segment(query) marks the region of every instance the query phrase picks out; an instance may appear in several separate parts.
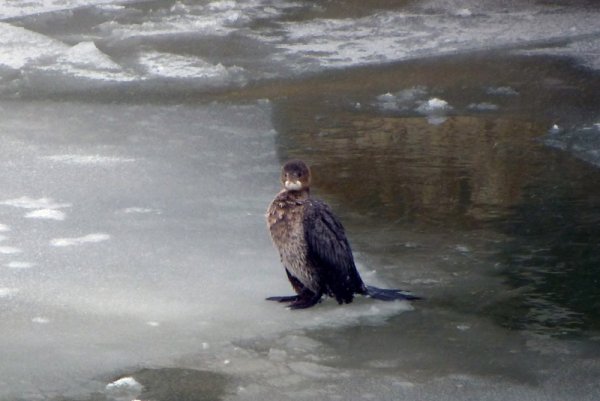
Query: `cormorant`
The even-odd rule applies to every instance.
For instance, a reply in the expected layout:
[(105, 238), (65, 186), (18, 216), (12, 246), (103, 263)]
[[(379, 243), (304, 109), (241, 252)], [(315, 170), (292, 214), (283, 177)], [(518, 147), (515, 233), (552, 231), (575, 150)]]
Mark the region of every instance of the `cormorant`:
[(384, 301), (421, 299), (396, 289), (382, 289), (364, 284), (356, 268), (350, 246), (341, 223), (326, 203), (310, 197), (311, 174), (307, 165), (299, 160), (291, 160), (283, 166), (281, 174), (282, 189), (271, 203), (267, 211), (267, 222), (273, 242), (279, 251), (288, 278), (297, 295), (268, 297), (267, 300), (289, 303), (291, 309), (308, 308), (320, 302), (323, 295), (334, 297), (339, 304), (352, 302), (355, 293)]

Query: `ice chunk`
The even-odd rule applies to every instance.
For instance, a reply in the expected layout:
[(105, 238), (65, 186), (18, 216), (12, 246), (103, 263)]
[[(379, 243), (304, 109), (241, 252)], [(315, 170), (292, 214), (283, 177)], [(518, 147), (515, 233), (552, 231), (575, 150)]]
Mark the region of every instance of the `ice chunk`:
[(58, 209), (62, 208), (71, 207), (72, 205), (68, 203), (58, 203), (54, 202), (51, 198), (44, 198), (34, 199), (26, 196), (22, 196), (24, 197), (12, 199), (0, 202), (0, 205), (12, 206), (14, 207), (28, 209)]
[(101, 51), (96, 47), (95, 42), (82, 42), (61, 52), (57, 55), (55, 63), (48, 65), (38, 65), (39, 71), (49, 71), (81, 78), (105, 81), (130, 81), (139, 79), (139, 77), (127, 73), (107, 55)]
[(58, 61), (63, 61), (74, 65), (81, 68), (97, 69), (111, 71), (120, 71), (121, 69), (120, 65), (111, 60), (106, 54), (100, 51), (92, 41), (88, 41), (86, 42), (81, 42), (73, 46), (58, 58)]
[(0, 287), (0, 299), (5, 298), (11, 298), (20, 291), (18, 288)]
[(52, 57), (65, 50), (67, 46), (60, 42), (51, 39), (43, 35), (28, 30), (23, 28), (0, 22), (0, 49), (2, 49), (2, 57), (0, 57), (0, 65), (17, 70), (31, 63), (45, 58)]
[(444, 100), (437, 98), (432, 98), (427, 101), (422, 103), (416, 110), (420, 112), (426, 114), (443, 112), (452, 108), (447, 104), (449, 103)]
[(142, 207), (130, 207), (123, 209), (123, 213), (130, 214), (161, 214), (161, 211), (157, 209)]
[(30, 320), (34, 323), (39, 324), (48, 324), (50, 321), (50, 319), (45, 317), (39, 316), (40, 317), (35, 317)]
[(467, 8), (463, 8), (455, 11), (455, 15), (461, 17), (469, 17), (473, 14), (471, 10)]
[(0, 224), (0, 232), (5, 232), (10, 231), (10, 227), (9, 226), (4, 224)]
[(64, 220), (66, 216), (64, 212), (54, 209), (37, 209), (26, 214), (25, 216), (26, 218), (43, 219), (57, 220), (60, 221)]
[(171, 78), (189, 78), (209, 80), (214, 83), (222, 83), (225, 81), (229, 82), (231, 79), (238, 80), (242, 79), (243, 69), (235, 66), (231, 67), (226, 67), (221, 64), (211, 64), (197, 57), (179, 55), (170, 53), (152, 52), (141, 53), (138, 59), (140, 64), (145, 68), (148, 74), (158, 77)]
[(16, 261), (12, 261), (4, 265), (7, 267), (13, 269), (26, 269), (30, 268), (34, 266), (34, 264), (29, 262)]
[(497, 110), (498, 106), (494, 104), (486, 102), (483, 102), (479, 103), (472, 103), (468, 105), (468, 109), (482, 111), (490, 111)]
[(52, 239), (50, 242), (51, 245), (57, 247), (65, 247), (83, 244), (88, 243), (96, 243), (104, 241), (110, 239), (110, 235), (103, 233), (93, 233), (82, 237), (70, 238), (60, 238)]
[(67, 164), (86, 165), (106, 165), (126, 163), (134, 162), (136, 160), (132, 158), (110, 157), (112, 156), (92, 155), (69, 154), (64, 154), (60, 155), (51, 155), (44, 158), (52, 161), (59, 162)]
[(6, 255), (22, 253), (22, 251), (20, 248), (8, 246), (3, 246), (1, 247), (0, 248), (0, 254), (4, 254)]
[(491, 95), (508, 96), (515, 96), (519, 94), (516, 90), (510, 87), (506, 86), (502, 86), (500, 87), (491, 87), (487, 88), (486, 93)]
[(106, 392), (111, 398), (122, 399), (135, 399), (142, 393), (143, 387), (141, 384), (132, 377), (124, 377), (110, 383), (106, 386)]

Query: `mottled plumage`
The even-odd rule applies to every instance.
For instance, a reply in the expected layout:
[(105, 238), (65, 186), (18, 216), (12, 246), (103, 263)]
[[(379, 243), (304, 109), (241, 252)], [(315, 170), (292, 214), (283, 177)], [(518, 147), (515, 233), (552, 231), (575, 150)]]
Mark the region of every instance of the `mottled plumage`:
[(319, 302), (324, 294), (335, 298), (340, 304), (352, 302), (354, 294), (360, 294), (387, 301), (399, 299), (419, 299), (410, 295), (404, 294), (398, 290), (382, 289), (365, 285), (356, 268), (351, 249), (341, 222), (324, 202), (310, 198), (310, 171), (302, 161), (296, 160), (284, 164), (281, 177), (283, 188), (271, 203), (267, 211), (267, 223), (274, 243), (278, 250), (289, 280), (297, 294), (296, 296), (271, 297), (266, 299), (282, 302), (289, 302), (292, 309), (307, 308)]

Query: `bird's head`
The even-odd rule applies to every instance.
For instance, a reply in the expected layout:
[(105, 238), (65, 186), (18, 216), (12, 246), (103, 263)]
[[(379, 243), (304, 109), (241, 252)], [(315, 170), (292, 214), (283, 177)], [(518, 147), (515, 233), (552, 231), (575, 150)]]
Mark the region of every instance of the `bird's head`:
[(309, 189), (311, 179), (310, 170), (304, 162), (300, 160), (291, 160), (283, 165), (281, 175), (281, 181), (284, 188), (289, 191), (299, 191)]

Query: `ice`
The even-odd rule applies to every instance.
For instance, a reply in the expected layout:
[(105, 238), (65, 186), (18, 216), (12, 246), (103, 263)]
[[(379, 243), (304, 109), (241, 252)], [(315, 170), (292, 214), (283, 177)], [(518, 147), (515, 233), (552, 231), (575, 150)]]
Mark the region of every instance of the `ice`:
[(23, 252), (22, 249), (16, 247), (6, 246), (0, 246), (0, 254), (9, 255), (22, 253)]
[(73, 206), (69, 203), (59, 203), (55, 202), (52, 198), (41, 198), (35, 199), (27, 196), (23, 196), (19, 198), (10, 199), (0, 202), (0, 205), (11, 206), (19, 208), (28, 209), (56, 209), (67, 208)]
[(422, 87), (414, 87), (405, 89), (392, 93), (389, 92), (376, 97), (376, 106), (383, 111), (393, 111), (406, 110), (413, 107), (415, 103), (428, 94), (426, 88)]
[[(43, 34), (44, 26), (29, 29), (6, 22), (0, 23), (0, 68), (0, 89), (15, 94), (66, 91), (82, 92), (106, 83), (134, 83), (142, 88), (154, 88), (156, 79), (195, 80), (195, 85), (209, 88), (242, 85), (267, 78), (310, 73), (326, 69), (397, 61), (477, 50), (527, 46), (527, 54), (565, 54), (579, 58), (587, 65), (596, 66), (599, 42), (594, 36), (597, 32), (594, 24), (598, 17), (596, 9), (586, 12), (576, 8), (563, 7), (558, 11), (541, 5), (521, 4), (508, 8), (492, 3), (469, 1), (457, 3), (434, 0), (390, 10), (373, 12), (357, 18), (321, 18), (318, 6), (312, 12), (313, 18), (289, 18), (290, 14), (306, 9), (306, 4), (294, 2), (274, 3), (268, 0), (236, 1), (216, 1), (205, 3), (178, 2), (141, 11), (129, 6), (128, 1), (72, 1), (28, 2), (26, 6), (8, 5), (0, 8), (0, 14), (7, 18), (44, 12), (48, 27), (75, 18), (67, 12), (54, 16), (51, 11), (84, 9), (100, 20), (85, 30), (65, 35)], [(164, 43), (183, 43), (177, 52), (164, 51)], [(555, 45), (555, 40), (565, 40), (563, 48)], [(393, 107), (393, 103), (383, 103), (383, 107)], [(192, 41), (199, 46), (187, 46)]]
[(518, 92), (514, 89), (510, 87), (506, 86), (503, 86), (499, 87), (491, 87), (487, 88), (486, 93), (490, 95), (503, 96), (514, 96), (518, 95)]
[(6, 23), (0, 22), (0, 49), (2, 49), (2, 57), (0, 57), (0, 67), (4, 66), (14, 70), (20, 69), (32, 64), (41, 64), (44, 59), (50, 58), (67, 50), (68, 46), (60, 42), (43, 35), (18, 27), (13, 26)]
[(130, 207), (123, 209), (123, 212), (127, 214), (161, 214), (161, 211), (157, 209), (142, 207)]
[(124, 377), (106, 385), (106, 392), (112, 399), (119, 400), (129, 400), (136, 399), (142, 392), (143, 386), (132, 377)]
[(110, 235), (103, 233), (93, 233), (81, 237), (69, 238), (56, 238), (51, 240), (50, 244), (55, 247), (67, 247), (89, 243), (96, 243), (106, 241), (110, 239)]
[[(304, 68), (317, 64), (326, 68), (394, 61), (414, 58), (428, 54), (441, 54), (480, 49), (549, 41), (555, 38), (575, 37), (581, 35), (582, 31), (575, 32), (571, 28), (576, 25), (585, 32), (596, 33), (594, 21), (597, 15), (579, 11), (569, 14), (554, 14), (537, 7), (526, 8), (522, 6), (508, 10), (488, 3), (485, 8), (474, 2), (470, 2), (474, 7), (455, 9), (437, 1), (420, 2), (411, 12), (383, 12), (355, 19), (316, 19), (301, 23), (284, 23), (287, 32), (282, 40), (274, 40), (280, 48), (284, 49), (291, 55), (305, 60)], [(435, 9), (438, 13), (430, 13), (431, 9)], [(510, 29), (506, 29), (506, 23), (510, 23)], [(473, 16), (476, 7), (478, 16)], [(448, 18), (455, 15), (461, 18)]]
[(467, 8), (463, 8), (455, 11), (455, 15), (459, 16), (460, 17), (471, 17), (473, 14), (471, 10)]
[(39, 65), (39, 70), (43, 72), (50, 72), (69, 75), (79, 78), (94, 80), (125, 82), (135, 80), (137, 77), (124, 71), (121, 66), (111, 60), (107, 55), (103, 53), (96, 47), (95, 42), (82, 42), (75, 45), (58, 53), (56, 59), (55, 63), (47, 66), (43, 65)]
[(496, 105), (492, 103), (484, 102), (480, 102), (482, 103), (472, 103), (467, 106), (468, 109), (479, 111), (493, 111), (498, 109), (499, 107)]
[(546, 145), (573, 153), (576, 157), (600, 167), (600, 130), (597, 124), (584, 124), (566, 129), (555, 123), (548, 131), (543, 140)]
[(139, 57), (139, 62), (150, 76), (155, 76), (169, 78), (193, 78), (197, 80), (205, 80), (212, 85), (221, 85), (225, 83), (229, 83), (233, 80), (243, 80), (243, 69), (238, 67), (225, 67), (221, 64), (213, 65), (205, 61), (198, 58), (157, 52), (142, 53)]
[(12, 269), (27, 269), (31, 268), (36, 265), (35, 264), (30, 262), (18, 261), (12, 261), (8, 263), (5, 266)]
[(119, 3), (124, 4), (128, 2), (138, 1), (136, 0), (49, 0), (30, 0), (25, 2), (17, 0), (8, 0), (0, 3), (0, 20), (5, 19), (25, 16), (64, 10), (70, 10), (93, 5), (108, 7), (116, 7), (113, 3)]
[(448, 103), (444, 100), (437, 98), (432, 98), (422, 103), (416, 110), (422, 113), (426, 114), (430, 114), (441, 113), (451, 109)]
[(41, 219), (45, 219), (61, 221), (66, 218), (66, 214), (60, 210), (52, 209), (38, 209), (30, 212), (25, 215), (26, 218)]
[(426, 115), (428, 123), (434, 125), (438, 125), (442, 124), (447, 120), (446, 113), (453, 108), (444, 100), (437, 98), (432, 98), (428, 100), (421, 102), (419, 106), (415, 110), (420, 113)]
[[(0, 302), (2, 309), (0, 352), (11, 363), (0, 363), (0, 399), (133, 399), (141, 395), (141, 383), (124, 370), (130, 366), (195, 366), (231, 375), (235, 383), (226, 398), (267, 400), (344, 399), (538, 400), (551, 393), (561, 400), (597, 400), (597, 364), (583, 344), (501, 329), (497, 323), (462, 311), (462, 298), (436, 297), (434, 291), (451, 291), (448, 276), (462, 277), (461, 260), (475, 258), (478, 252), (460, 238), (441, 246), (443, 271), (425, 261), (405, 283), (426, 288), (434, 297), (412, 306), (406, 302), (380, 303), (359, 297), (353, 304), (341, 306), (329, 298), (310, 311), (289, 311), (281, 305), (264, 301), (265, 296), (291, 294), (291, 289), (264, 227), (264, 209), (278, 188), (279, 166), (286, 151), (273, 124), (272, 105), (279, 101), (254, 101), (255, 96), (293, 98), (295, 89), (285, 93), (290, 79), (340, 69), (413, 60), (436, 63), (435, 57), (498, 49), (506, 53), (568, 55), (592, 68), (598, 68), (598, 10), (536, 2), (453, 1), (391, 2), (383, 8), (361, 7), (359, 12), (336, 9), (336, 3), (277, 2), (270, 0), (230, 1), (134, 1), (33, 0), (25, 2), (5, 1), (0, 6), (0, 95), (2, 219)], [(445, 122), (452, 102), (452, 115), (466, 105), (475, 119), (519, 95), (520, 82), (480, 83), (486, 97), (458, 99), (438, 88), (438, 83), (397, 79), (349, 103), (370, 114), (369, 105), (388, 114), (421, 112), (433, 124)], [(593, 123), (575, 127), (552, 115), (562, 128), (545, 136), (544, 144), (570, 150), (583, 159), (599, 164), (598, 129)], [(578, 320), (569, 309), (537, 299), (528, 317), (553, 325)], [(427, 252), (429, 242), (404, 238), (395, 245), (410, 268), (412, 253)], [(358, 264), (368, 282), (381, 281), (392, 262)], [(487, 288), (475, 286), (463, 292), (488, 298)], [(232, 86), (249, 90), (225, 93)]]
[(56, 155), (46, 156), (45, 159), (56, 162), (68, 164), (81, 165), (113, 165), (118, 164), (135, 162), (135, 159), (131, 158), (124, 158), (112, 156), (94, 155), (85, 155), (65, 154), (60, 155)]
[(14, 296), (19, 292), (19, 289), (17, 288), (0, 287), (0, 299), (12, 298)]

